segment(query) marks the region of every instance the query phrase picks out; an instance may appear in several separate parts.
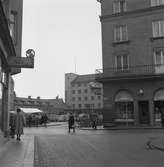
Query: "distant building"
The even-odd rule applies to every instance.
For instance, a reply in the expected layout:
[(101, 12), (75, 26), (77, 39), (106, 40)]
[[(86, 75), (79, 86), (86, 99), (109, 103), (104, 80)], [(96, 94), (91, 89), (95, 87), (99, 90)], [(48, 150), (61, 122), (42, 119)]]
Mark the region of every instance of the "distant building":
[(14, 102), (14, 106), (16, 110), (17, 107), (24, 108), (36, 108), (41, 110), (45, 112), (50, 120), (55, 120), (55, 119), (57, 115), (61, 115), (66, 114), (66, 111), (67, 107), (64, 102), (63, 99), (57, 97), (54, 99), (41, 99), (40, 97), (34, 98), (33, 99), (30, 95), (28, 98), (20, 97), (15, 97)]
[(103, 107), (103, 93), (102, 84), (95, 81), (95, 74), (82, 75), (78, 75), (73, 73), (66, 73), (65, 76), (65, 101), (66, 103), (70, 108), (72, 110), (79, 113), (84, 112), (101, 112)]
[(137, 125), (151, 125), (151, 126), (159, 124), (161, 120), (161, 114), (164, 110), (164, 1), (162, 0), (98, 0), (101, 4), (101, 14), (100, 18), (102, 30), (102, 48), (103, 68), (97, 76), (97, 81), (103, 83), (104, 97), (104, 126), (109, 126), (114, 124)]

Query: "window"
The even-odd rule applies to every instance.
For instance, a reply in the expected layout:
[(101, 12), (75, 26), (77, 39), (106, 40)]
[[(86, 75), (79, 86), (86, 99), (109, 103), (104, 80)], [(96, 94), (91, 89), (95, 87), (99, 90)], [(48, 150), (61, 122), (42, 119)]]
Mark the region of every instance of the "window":
[(161, 21), (155, 21), (152, 23), (153, 33), (153, 37), (159, 37), (164, 36), (164, 20), (159, 20)]
[(72, 94), (75, 94), (75, 90), (72, 90)]
[(90, 104), (85, 104), (85, 108), (90, 108)]
[(81, 94), (81, 90), (78, 90), (78, 94)]
[(75, 101), (75, 97), (72, 97), (72, 101)]
[(127, 11), (126, 10), (126, 4), (125, 0), (118, 0), (114, 2), (113, 5), (113, 12), (115, 13), (119, 13)]
[(87, 93), (89, 91), (86, 89), (85, 88), (84, 93)]
[(81, 104), (78, 104), (78, 107), (81, 108)]
[(78, 87), (82, 86), (80, 85), (82, 84), (78, 83)]
[(88, 99), (87, 95), (86, 97), (85, 95), (84, 100), (87, 101)]
[(152, 8), (153, 6), (157, 6), (164, 5), (164, 0), (151, 0), (151, 4)]
[(78, 97), (78, 100), (81, 101), (81, 97)]
[(99, 99), (97, 100), (101, 100), (101, 96), (96, 97)]
[(116, 64), (115, 62), (116, 66), (116, 69), (119, 70), (123, 71), (124, 70), (128, 70), (129, 66), (129, 62), (128, 57), (127, 55), (123, 55), (119, 56), (116, 56), (116, 60), (115, 58)]
[(116, 26), (114, 30), (114, 41), (117, 42), (127, 41), (128, 39), (127, 26), (126, 25), (122, 25), (120, 26)]
[(91, 96), (91, 100), (94, 100), (94, 96)]
[(13, 11), (10, 13), (9, 22), (9, 26), (10, 34), (12, 38), (14, 44), (16, 44), (16, 42), (17, 38), (16, 40), (17, 34), (17, 12)]
[(98, 103), (98, 108), (101, 108), (101, 103)]
[(72, 104), (72, 107), (75, 108), (75, 104)]
[(164, 49), (159, 49), (161, 50), (154, 51), (154, 53), (155, 65), (160, 66), (160, 65), (164, 65)]

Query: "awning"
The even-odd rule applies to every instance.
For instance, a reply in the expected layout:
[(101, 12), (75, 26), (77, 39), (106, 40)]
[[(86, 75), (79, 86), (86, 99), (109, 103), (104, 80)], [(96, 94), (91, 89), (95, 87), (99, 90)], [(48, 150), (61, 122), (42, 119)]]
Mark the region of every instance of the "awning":
[(164, 89), (161, 89), (155, 93), (154, 97), (154, 101), (164, 101)]
[(133, 97), (126, 91), (121, 91), (116, 95), (115, 100), (115, 102), (129, 102), (133, 101)]
[(41, 113), (44, 112), (36, 108), (20, 108), (23, 112), (27, 114), (37, 113)]

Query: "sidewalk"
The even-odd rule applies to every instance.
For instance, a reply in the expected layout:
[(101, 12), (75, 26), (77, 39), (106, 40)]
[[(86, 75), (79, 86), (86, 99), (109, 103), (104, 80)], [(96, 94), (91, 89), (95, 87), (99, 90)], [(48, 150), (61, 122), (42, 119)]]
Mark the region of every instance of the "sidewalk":
[(20, 142), (10, 138), (9, 139), (5, 138), (0, 134), (0, 166), (3, 167), (34, 167), (34, 137), (29, 135), (26, 135), (22, 136), (22, 140)]

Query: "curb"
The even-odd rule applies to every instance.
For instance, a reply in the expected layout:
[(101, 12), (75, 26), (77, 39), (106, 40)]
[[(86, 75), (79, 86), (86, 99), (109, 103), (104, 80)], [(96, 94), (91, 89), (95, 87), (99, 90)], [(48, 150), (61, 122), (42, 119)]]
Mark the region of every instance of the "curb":
[(89, 130), (93, 131), (102, 130), (100, 131), (105, 130), (164, 130), (164, 128), (161, 128), (159, 127), (160, 128), (154, 127), (155, 128), (151, 127), (146, 127), (148, 128), (144, 127), (138, 127), (134, 128), (136, 127), (132, 128), (128, 127), (130, 128), (103, 128), (99, 129), (85, 128), (78, 128), (81, 130)]

